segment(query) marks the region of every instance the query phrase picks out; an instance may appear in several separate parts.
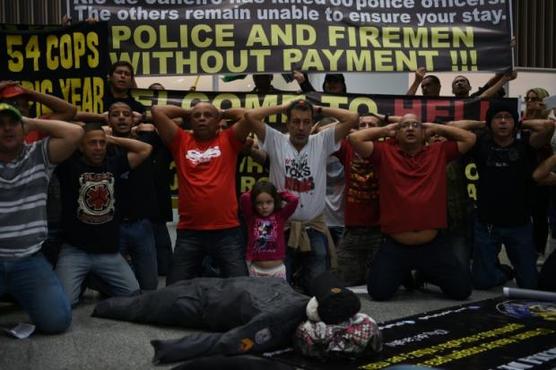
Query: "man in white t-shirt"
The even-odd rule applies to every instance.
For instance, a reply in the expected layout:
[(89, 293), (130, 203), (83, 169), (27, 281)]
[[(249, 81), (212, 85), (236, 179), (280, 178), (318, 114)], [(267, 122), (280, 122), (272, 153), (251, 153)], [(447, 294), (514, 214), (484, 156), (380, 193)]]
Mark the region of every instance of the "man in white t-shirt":
[[(334, 247), (329, 234), (324, 217), (326, 190), (326, 165), (328, 157), (339, 148), (339, 143), (358, 122), (358, 114), (344, 109), (321, 107), (315, 107), (306, 100), (297, 100), (289, 104), (260, 108), (247, 113), (246, 117), (253, 125), (255, 134), (263, 144), (262, 149), (268, 154), (270, 161), (270, 180), (280, 191), (287, 190), (296, 194), (300, 199), (298, 207), (292, 217), (289, 225), (288, 252), (286, 260), (288, 279), (291, 283), (294, 252), (298, 250), (302, 269), (302, 284), (306, 291), (312, 279), (327, 269), (329, 258), (333, 256)], [(310, 135), (314, 123), (313, 114), (335, 117), (339, 122), (334, 129), (325, 130), (315, 135)], [(288, 133), (284, 134), (264, 124), (262, 120), (268, 115), (286, 113), (288, 119), (286, 124)]]

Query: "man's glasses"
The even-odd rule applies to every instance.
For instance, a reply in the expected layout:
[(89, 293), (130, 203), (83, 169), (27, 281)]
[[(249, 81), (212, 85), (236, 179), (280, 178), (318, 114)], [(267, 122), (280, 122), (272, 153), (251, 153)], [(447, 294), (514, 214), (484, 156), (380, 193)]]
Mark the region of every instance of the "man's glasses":
[(422, 128), (422, 123), (418, 122), (403, 122), (399, 124), (399, 127), (402, 129), (406, 129), (410, 128), (410, 127), (414, 129), (418, 129)]
[(512, 119), (513, 121), (513, 116), (511, 114), (507, 113), (500, 113), (498, 114), (497, 114), (492, 118), (497, 119), (503, 119), (508, 120)]

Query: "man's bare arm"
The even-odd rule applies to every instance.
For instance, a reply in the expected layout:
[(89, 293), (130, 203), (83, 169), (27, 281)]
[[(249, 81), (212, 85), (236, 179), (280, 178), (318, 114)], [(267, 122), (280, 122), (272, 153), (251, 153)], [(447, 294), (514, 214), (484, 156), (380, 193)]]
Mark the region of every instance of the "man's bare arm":
[(553, 172), (553, 169), (556, 168), (556, 153), (539, 164), (533, 173), (532, 177), (535, 181), (541, 185), (547, 185), (552, 186), (556, 185), (556, 173)]
[(151, 109), (153, 121), (164, 144), (167, 146), (171, 143), (180, 129), (174, 120), (176, 118), (183, 118), (185, 122), (189, 120), (190, 111), (174, 105), (155, 105)]
[(349, 134), (348, 139), (351, 144), (353, 148), (357, 153), (363, 157), (367, 157), (371, 156), (374, 150), (374, 145), (373, 141), (377, 140), (384, 137), (394, 137), (399, 126), (399, 123), (393, 123), (385, 126), (379, 127), (373, 127), (357, 131)]
[(53, 163), (59, 163), (70, 157), (77, 147), (84, 133), (84, 132), (81, 126), (66, 122), (57, 120), (28, 118), (24, 117), (22, 120), (27, 129), (32, 130), (36, 130), (49, 136), (48, 149), (49, 160)]
[(135, 168), (141, 164), (150, 154), (152, 150), (152, 146), (151, 145), (135, 139), (119, 137), (112, 136), (108, 135), (107, 138), (108, 143), (116, 145), (124, 149), (128, 152), (127, 157), (131, 169)]
[(423, 123), (423, 126), (433, 134), (437, 134), (446, 138), (450, 140), (456, 141), (458, 147), (458, 151), (463, 154), (470, 150), (476, 142), (476, 136), (471, 132), (467, 130), (453, 126), (449, 125), (432, 123)]

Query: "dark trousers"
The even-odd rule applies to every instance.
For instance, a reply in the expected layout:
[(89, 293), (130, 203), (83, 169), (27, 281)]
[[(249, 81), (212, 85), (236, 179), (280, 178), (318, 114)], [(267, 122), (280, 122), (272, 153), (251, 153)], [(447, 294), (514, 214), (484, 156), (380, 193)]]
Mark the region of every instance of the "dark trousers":
[(401, 244), (389, 237), (385, 238), (370, 267), (367, 282), (368, 293), (375, 300), (381, 301), (390, 299), (395, 293), (408, 273), (412, 270), (417, 270), (422, 273), (426, 280), (439, 287), (449, 298), (461, 300), (469, 297), (472, 291), (472, 286), (469, 272), (465, 270), (456, 257), (445, 236), (440, 234), (434, 240), (423, 245), (411, 246)]
[(213, 230), (178, 230), (172, 263), (167, 278), (166, 284), (169, 285), (177, 281), (190, 279), (201, 276), (203, 263), (206, 256), (210, 256), (217, 265), (223, 277), (247, 276), (248, 272), (242, 245), (242, 240), (240, 228), (236, 228)]

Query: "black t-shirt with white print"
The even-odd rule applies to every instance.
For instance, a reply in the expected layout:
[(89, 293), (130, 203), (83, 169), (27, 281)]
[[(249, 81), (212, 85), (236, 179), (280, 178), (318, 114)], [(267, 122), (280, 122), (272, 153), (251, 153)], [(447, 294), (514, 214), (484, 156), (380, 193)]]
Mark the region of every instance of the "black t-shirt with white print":
[(84, 161), (80, 153), (77, 153), (57, 167), (57, 173), (60, 180), (62, 207), (62, 235), (63, 241), (91, 253), (118, 253), (119, 235), (119, 215), (117, 193), (119, 176), (130, 169), (127, 157), (124, 153), (107, 158), (101, 166), (91, 166)]

